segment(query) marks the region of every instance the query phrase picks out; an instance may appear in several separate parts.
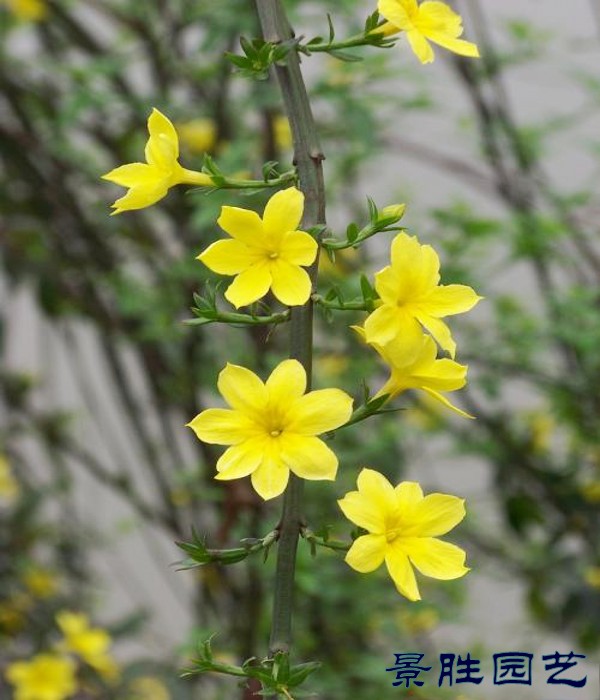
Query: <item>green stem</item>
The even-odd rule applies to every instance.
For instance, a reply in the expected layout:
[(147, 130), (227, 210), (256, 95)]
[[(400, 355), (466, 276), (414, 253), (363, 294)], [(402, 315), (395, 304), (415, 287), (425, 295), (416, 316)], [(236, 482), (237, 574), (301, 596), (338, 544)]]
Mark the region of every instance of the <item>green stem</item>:
[[(291, 127), (299, 185), (305, 196), (303, 230), (325, 223), (325, 199), (322, 166), (323, 155), (319, 144), (311, 108), (300, 68), (297, 51), (290, 51), (283, 65), (275, 65), (275, 71), (282, 94), (286, 113)], [(270, 652), (273, 656), (277, 651), (290, 652), (296, 555), (302, 519), (302, 499), (303, 481), (292, 474), (284, 496), (283, 512), (279, 528), (279, 539), (275, 582), (273, 616), (270, 639)], [(291, 308), (291, 341), (290, 356), (302, 363), (307, 375), (307, 391), (310, 387), (312, 368), (312, 325), (313, 313), (312, 298), (305, 306)], [(258, 15), (265, 41), (277, 43), (287, 40), (293, 35), (280, 0), (256, 0)], [(318, 258), (309, 270), (311, 281), (315, 282), (318, 264)]]
[(351, 301), (328, 300), (317, 294), (313, 294), (312, 297), (313, 302), (325, 308), (334, 310), (355, 311), (373, 311), (374, 306), (372, 301), (359, 300)]
[[(182, 320), (184, 324), (189, 326), (206, 325), (212, 323), (222, 323), (236, 325), (275, 325), (284, 323), (290, 320), (290, 314), (289, 310), (269, 315), (259, 316), (253, 316), (249, 314), (243, 314), (232, 312), (223, 312), (212, 310), (204, 312), (200, 309), (198, 318)], [(200, 313), (206, 313), (206, 315), (200, 315)]]

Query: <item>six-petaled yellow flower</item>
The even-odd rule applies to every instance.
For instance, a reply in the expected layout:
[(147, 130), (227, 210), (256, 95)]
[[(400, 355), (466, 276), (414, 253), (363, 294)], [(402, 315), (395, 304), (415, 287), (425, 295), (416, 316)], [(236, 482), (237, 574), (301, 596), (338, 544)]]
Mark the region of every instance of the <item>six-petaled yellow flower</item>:
[[(436, 359), (436, 346), (431, 337), (422, 334), (420, 345), (415, 355), (408, 350), (400, 338), (383, 346), (373, 343), (372, 345), (389, 367), (391, 372), (389, 379), (377, 393), (376, 397), (387, 394), (391, 400), (408, 389), (419, 389), (463, 417), (474, 418), (452, 404), (441, 392), (448, 392), (460, 389), (466, 384), (467, 367), (447, 358)], [(358, 327), (352, 328), (365, 340), (364, 330)]]
[(430, 41), (460, 55), (470, 57), (479, 57), (479, 51), (475, 44), (458, 38), (463, 34), (462, 18), (446, 4), (442, 2), (428, 0), (420, 4), (415, 0), (379, 0), (378, 5), (379, 13), (389, 21), (375, 31), (388, 35), (401, 31), (405, 32), (412, 50), (423, 64), (429, 63), (434, 60), (434, 53)]
[(368, 532), (355, 540), (346, 556), (346, 562), (356, 571), (367, 573), (376, 570), (385, 561), (389, 573), (399, 592), (411, 601), (421, 600), (413, 567), (426, 576), (442, 580), (456, 579), (470, 571), (465, 565), (465, 552), (459, 547), (436, 538), (447, 533), (463, 519), (465, 514), (464, 501), (458, 497), (436, 493), (424, 497), (420, 484), (413, 482), (402, 482), (394, 488), (384, 476), (372, 469), (362, 469), (357, 482), (358, 490), (348, 493), (338, 503), (345, 516), (351, 521)]
[(367, 319), (364, 326), (367, 342), (384, 345), (397, 338), (401, 339), (407, 349), (420, 349), (422, 332), (421, 326), (428, 330), (442, 348), (448, 351), (451, 357), (455, 357), (456, 345), (446, 324), (440, 319), (446, 316), (466, 312), (475, 306), (481, 298), (469, 286), (456, 284), (440, 285), (439, 257), (431, 246), (420, 244), (417, 238), (400, 232), (394, 239), (391, 246), (391, 264), (375, 274), (375, 287), (381, 299), (381, 303)]
[(352, 412), (352, 398), (339, 389), (331, 388), (306, 393), (306, 372), (297, 360), (285, 360), (274, 369), (265, 384), (249, 369), (231, 364), (221, 371), (217, 386), (231, 409), (214, 408), (203, 411), (188, 424), (201, 440), (210, 444), (231, 445), (217, 462), (217, 480), (231, 480), (251, 475), (252, 486), (264, 500), (279, 496), (286, 488), (290, 471), (302, 478), (312, 480), (334, 480), (339, 462), (330, 448), (316, 436), (335, 429), (347, 422)]
[(153, 109), (148, 121), (149, 138), (145, 148), (146, 163), (134, 163), (123, 165), (103, 175), (103, 179), (128, 188), (128, 193), (116, 201), (112, 206), (115, 210), (113, 215), (124, 211), (145, 208), (157, 202), (165, 196), (171, 187), (180, 184), (187, 184), (203, 186), (212, 186), (213, 182), (209, 175), (183, 168), (178, 161), (179, 155), (179, 141), (177, 133), (171, 121), (157, 109)]
[(306, 304), (311, 292), (311, 280), (304, 267), (312, 265), (317, 255), (318, 245), (315, 239), (307, 233), (297, 230), (303, 214), (304, 196), (298, 189), (291, 187), (272, 196), (266, 205), (262, 219), (255, 211), (224, 205), (218, 222), (222, 229), (231, 236), (232, 240), (221, 240), (212, 244), (197, 258), (213, 271), (225, 275), (236, 275), (235, 279), (225, 292), (225, 298), (238, 308), (259, 300), (271, 290), (276, 298), (284, 304), (291, 306)]
[(19, 661), (9, 664), (5, 673), (6, 679), (15, 687), (14, 700), (65, 700), (72, 697), (77, 689), (75, 674), (76, 670), (75, 664), (70, 658), (51, 654), (40, 654), (27, 661)]

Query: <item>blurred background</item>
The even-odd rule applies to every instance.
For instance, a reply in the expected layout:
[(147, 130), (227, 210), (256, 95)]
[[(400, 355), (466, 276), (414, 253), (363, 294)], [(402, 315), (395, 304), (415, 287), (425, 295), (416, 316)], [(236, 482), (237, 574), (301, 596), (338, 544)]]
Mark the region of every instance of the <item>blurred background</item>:
[[(185, 325), (193, 295), (216, 277), (193, 258), (220, 234), (215, 222), (223, 203), (261, 210), (269, 194), (173, 190), (152, 208), (110, 217), (109, 205), (124, 191), (98, 178), (113, 167), (142, 159), (147, 117), (154, 106), (168, 115), (178, 129), (184, 166), (200, 170), (205, 152), (211, 154), (224, 172), (260, 176), (266, 160), (288, 169), (292, 158), (289, 130), (275, 84), (238, 77), (222, 54), (239, 50), (239, 37), (259, 34), (252, 2), (169, 0), (0, 0), (0, 353), (0, 698), (15, 697), (4, 672), (79, 636), (77, 690), (62, 697), (140, 700), (252, 698), (229, 679), (180, 676), (201, 642), (215, 632), (214, 653), (235, 663), (266, 655), (274, 562), (251, 558), (235, 566), (176, 571), (182, 555), (174, 541), (190, 540), (192, 525), (213, 546), (236, 546), (240, 538), (265, 535), (276, 524), (281, 504), (260, 502), (245, 481), (216, 483), (212, 477), (219, 450), (198, 442), (184, 425), (205, 407), (216, 405), (215, 378), (227, 359), (265, 375), (287, 352), (286, 331)], [(469, 515), (453, 539), (467, 549), (470, 575), (455, 582), (422, 581), (423, 603), (400, 599), (385, 574), (358, 575), (327, 549), (312, 558), (306, 543), (300, 543), (295, 638), (295, 658), (325, 662), (308, 686), (324, 699), (402, 697), (387, 672), (396, 651), (422, 652), (435, 669), (413, 698), (505, 698), (505, 686), (493, 686), (492, 654), (514, 650), (535, 654), (533, 685), (508, 688), (515, 700), (597, 700), (600, 633), (600, 243), (600, 2), (465, 0), (454, 4), (484, 56), (478, 61), (460, 59), (438, 49), (435, 64), (422, 67), (401, 38), (391, 50), (364, 49), (361, 62), (341, 62), (322, 54), (302, 59), (323, 145), (330, 225), (341, 236), (349, 222), (366, 223), (368, 195), (380, 206), (407, 202), (403, 226), (440, 252), (443, 282), (469, 284), (486, 298), (474, 312), (452, 321), (458, 340), (458, 361), (469, 365), (469, 382), (456, 401), (478, 419), (467, 422), (414, 395), (401, 395), (396, 405), (405, 409), (338, 434), (333, 445), (342, 465), (335, 485), (310, 483), (305, 511), (310, 526), (347, 539), (350, 529), (334, 501), (353, 487), (360, 466), (376, 467), (392, 480), (418, 479), (425, 489), (465, 496)], [(316, 314), (315, 386), (339, 386), (359, 398), (363, 381), (377, 391), (387, 375), (347, 328), (363, 316)], [(299, 36), (327, 35), (330, 11), (339, 37), (359, 31), (373, 7), (357, 1), (286, 1)], [(320, 292), (337, 286), (349, 299), (360, 293), (359, 273), (387, 265), (390, 239), (384, 234), (364, 247), (321, 263)], [(438, 689), (435, 663), (440, 652), (479, 657), (485, 683)], [(549, 686), (541, 655), (572, 652), (587, 656), (565, 677), (589, 677), (585, 687)]]

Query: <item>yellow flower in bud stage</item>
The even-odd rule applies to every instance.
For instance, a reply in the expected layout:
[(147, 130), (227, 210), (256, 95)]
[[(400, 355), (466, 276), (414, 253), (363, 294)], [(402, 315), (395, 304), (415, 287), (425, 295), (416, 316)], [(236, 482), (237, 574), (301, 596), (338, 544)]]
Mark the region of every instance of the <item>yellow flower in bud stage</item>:
[(209, 175), (183, 168), (179, 163), (179, 141), (177, 133), (171, 121), (157, 109), (153, 109), (148, 121), (149, 138), (145, 148), (146, 163), (132, 163), (115, 168), (101, 177), (118, 185), (129, 188), (128, 193), (116, 201), (112, 206), (115, 210), (113, 214), (148, 207), (163, 198), (171, 187), (180, 184), (188, 184), (202, 186), (213, 186), (213, 181)]
[(13, 503), (18, 497), (20, 493), (20, 485), (13, 475), (8, 461), (4, 456), (0, 455), (0, 504), (5, 503), (9, 505)]
[(311, 280), (303, 266), (310, 266), (317, 256), (318, 245), (314, 238), (307, 233), (297, 230), (303, 214), (304, 196), (298, 189), (292, 187), (273, 194), (266, 206), (262, 220), (255, 211), (228, 206), (223, 206), (218, 223), (223, 230), (231, 236), (232, 240), (220, 240), (210, 246), (196, 258), (217, 274), (236, 275), (235, 279), (225, 292), (225, 298), (238, 308), (259, 300), (271, 290), (276, 298), (284, 304), (294, 306), (306, 303), (311, 293)]
[(434, 53), (429, 41), (437, 44), (459, 55), (470, 57), (479, 57), (478, 47), (473, 43), (458, 38), (463, 34), (462, 18), (446, 4), (442, 2), (428, 0), (420, 4), (415, 0), (378, 0), (378, 11), (388, 22), (375, 30), (379, 33), (389, 36), (399, 31), (404, 31), (413, 51), (423, 64), (429, 63), (434, 60)]
[(217, 128), (215, 123), (212, 119), (206, 118), (198, 118), (182, 123), (176, 125), (176, 130), (182, 143), (190, 152), (198, 154), (213, 150), (216, 143), (217, 133)]
[(104, 629), (90, 627), (88, 618), (85, 614), (62, 611), (56, 615), (57, 623), (64, 636), (62, 648), (77, 655), (96, 670), (108, 680), (114, 680), (119, 674), (118, 666), (108, 653), (112, 641), (110, 635)]
[[(387, 394), (391, 400), (401, 393), (409, 389), (420, 389), (436, 400), (460, 415), (467, 418), (473, 417), (452, 404), (441, 392), (455, 391), (465, 386), (468, 367), (447, 358), (436, 359), (436, 346), (431, 337), (422, 334), (420, 346), (415, 354), (399, 340), (395, 340), (382, 347), (375, 343), (371, 344), (390, 368), (391, 374), (384, 386), (377, 392), (376, 397)], [(365, 340), (365, 334), (361, 327), (351, 327)]]
[(346, 562), (356, 571), (367, 573), (374, 571), (385, 561), (389, 573), (399, 592), (411, 601), (421, 600), (414, 572), (413, 566), (423, 575), (442, 580), (456, 579), (466, 574), (470, 570), (464, 565), (466, 554), (461, 548), (436, 538), (454, 528), (465, 516), (464, 500), (454, 496), (436, 493), (424, 497), (421, 487), (417, 482), (402, 482), (394, 488), (382, 474), (370, 469), (362, 469), (357, 480), (358, 490), (346, 494), (338, 503), (345, 516), (351, 521), (369, 532), (355, 540), (346, 556)]
[(44, 19), (48, 13), (48, 6), (45, 0), (0, 0), (0, 4), (5, 5), (10, 12), (18, 19), (24, 21), (39, 21)]
[(18, 661), (8, 665), (5, 675), (7, 679), (15, 688), (13, 700), (65, 700), (72, 697), (77, 689), (75, 674), (76, 670), (75, 664), (70, 658), (51, 654), (40, 654), (27, 661)]
[(306, 394), (306, 372), (297, 360), (285, 360), (275, 368), (265, 384), (255, 374), (246, 368), (229, 364), (219, 374), (218, 389), (232, 409), (208, 409), (199, 414), (188, 424), (200, 440), (212, 444), (231, 445), (218, 460), (216, 480), (231, 480), (251, 475), (252, 486), (265, 501), (280, 495), (286, 488), (290, 471), (300, 478), (312, 480), (334, 480), (339, 462), (335, 455), (317, 435), (336, 429), (348, 421), (352, 412), (352, 398), (342, 391), (334, 388), (312, 391)]
[(364, 325), (367, 342), (384, 345), (396, 338), (400, 338), (406, 347), (415, 350), (421, 346), (422, 326), (428, 330), (442, 348), (448, 351), (454, 359), (456, 346), (448, 327), (440, 318), (465, 312), (473, 308), (481, 298), (469, 286), (454, 284), (440, 286), (439, 257), (430, 245), (421, 245), (416, 237), (401, 233), (394, 238), (391, 247), (391, 264), (375, 274), (375, 287), (381, 299), (380, 305), (367, 318)]

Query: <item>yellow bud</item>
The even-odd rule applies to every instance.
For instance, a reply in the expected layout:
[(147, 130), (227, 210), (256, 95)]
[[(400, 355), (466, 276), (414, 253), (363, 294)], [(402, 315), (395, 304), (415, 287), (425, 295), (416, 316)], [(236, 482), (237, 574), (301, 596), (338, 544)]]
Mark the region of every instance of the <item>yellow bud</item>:
[(394, 218), (398, 221), (403, 216), (406, 208), (406, 204), (398, 204), (394, 205), (390, 205), (385, 207), (379, 212), (378, 219), (380, 221), (387, 218)]

